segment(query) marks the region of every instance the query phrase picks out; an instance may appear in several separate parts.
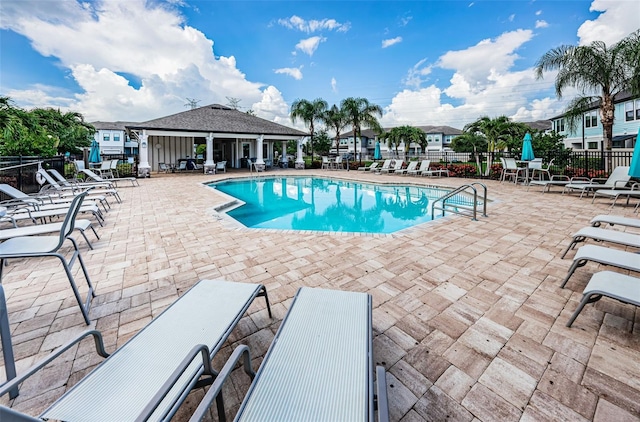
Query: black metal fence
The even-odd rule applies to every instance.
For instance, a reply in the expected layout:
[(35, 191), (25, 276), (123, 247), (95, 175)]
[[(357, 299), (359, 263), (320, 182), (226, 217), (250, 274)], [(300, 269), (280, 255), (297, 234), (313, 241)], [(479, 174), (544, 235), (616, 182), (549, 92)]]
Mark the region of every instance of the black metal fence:
[[(633, 151), (628, 150), (622, 151), (579, 151), (565, 150), (559, 151), (536, 152), (536, 158), (542, 158), (545, 166), (553, 160), (550, 170), (552, 174), (559, 174), (571, 177), (606, 177), (611, 170), (618, 166), (630, 166)], [(442, 151), (432, 151), (427, 153), (417, 154), (411, 154), (395, 156), (395, 154), (390, 154), (382, 158), (398, 158), (406, 160), (419, 160), (428, 159), (433, 164), (438, 163), (454, 171), (456, 166), (467, 166), (466, 170), (462, 172), (452, 172), (456, 174), (463, 174), (469, 177), (485, 172), (478, 172), (476, 156), (472, 153), (461, 153)], [(492, 165), (493, 173), (499, 172), (500, 166), (500, 157), (520, 159), (519, 155), (503, 152), (493, 154)], [(488, 153), (482, 153), (477, 156), (482, 167), (486, 168)], [(606, 170), (609, 159), (611, 164), (609, 171)], [(498, 168), (493, 169), (496, 165)]]
[[(38, 192), (41, 186), (36, 180), (35, 175), (40, 165), (47, 169), (51, 168), (55, 169), (66, 177), (71, 178), (75, 176), (75, 168), (73, 162), (74, 159), (84, 160), (82, 156), (59, 156), (47, 158), (30, 156), (2, 156), (0, 159), (0, 183), (8, 184), (26, 193), (31, 193)], [(118, 159), (117, 169), (119, 177), (129, 177), (135, 175), (136, 166), (135, 162), (131, 163), (125, 156), (121, 155), (105, 156), (102, 160)], [(0, 200), (4, 200), (11, 199), (0, 193)]]

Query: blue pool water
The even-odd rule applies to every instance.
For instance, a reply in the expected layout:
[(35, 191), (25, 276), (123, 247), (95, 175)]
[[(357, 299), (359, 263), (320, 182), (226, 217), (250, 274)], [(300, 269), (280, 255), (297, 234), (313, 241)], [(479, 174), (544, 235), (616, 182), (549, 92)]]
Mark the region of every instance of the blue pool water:
[(304, 230), (369, 233), (390, 233), (431, 220), (431, 202), (445, 194), (448, 190), (429, 187), (379, 185), (315, 177), (275, 177), (269, 178), (232, 180), (210, 184), (210, 186), (246, 203), (226, 213), (248, 227), (294, 230)]

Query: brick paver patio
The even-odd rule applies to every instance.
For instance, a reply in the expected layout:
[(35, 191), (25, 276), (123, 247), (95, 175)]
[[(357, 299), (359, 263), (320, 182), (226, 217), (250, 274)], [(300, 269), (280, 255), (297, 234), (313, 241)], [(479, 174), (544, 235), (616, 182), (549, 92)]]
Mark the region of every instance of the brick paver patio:
[[(200, 182), (247, 175), (233, 172), (212, 176), (196, 174), (157, 175), (140, 181), (140, 187), (120, 187), (123, 204), (114, 204), (92, 252), (79, 240), (97, 295), (90, 313), (94, 326), (103, 332), (109, 352), (115, 350), (199, 279), (220, 277), (265, 284), (274, 308), (274, 320), (267, 317), (262, 301), (254, 303), (215, 362), (219, 368), (236, 344), (249, 344), (257, 368), (299, 286), (309, 286), (369, 292), (373, 296), (374, 360), (386, 367), (391, 421), (532, 421), (547, 420), (640, 421), (640, 314), (635, 307), (607, 299), (586, 307), (571, 329), (565, 327), (591, 274), (601, 268), (593, 263), (577, 270), (565, 289), (558, 288), (571, 263), (574, 252), (559, 258), (571, 235), (597, 214), (608, 213), (637, 217), (632, 207), (609, 208), (609, 202), (550, 193), (511, 184), (486, 181), (491, 201), (487, 217), (475, 221), (456, 215), (389, 235), (368, 236), (307, 232), (244, 229), (218, 215), (213, 209), (225, 202), (225, 197)], [(19, 372), (86, 327), (61, 266), (54, 259), (11, 260), (2, 279), (7, 293), (12, 335)], [(18, 399), (0, 398), (0, 402), (35, 416), (102, 360), (92, 350), (92, 341), (87, 340), (23, 385)], [(454, 178), (432, 179), (346, 172), (296, 171), (273, 171), (277, 175), (317, 174), (365, 180), (394, 181), (457, 186), (469, 180)], [(228, 414), (232, 418), (250, 382), (238, 369), (225, 388)], [(204, 393), (193, 392), (175, 419), (185, 420)]]

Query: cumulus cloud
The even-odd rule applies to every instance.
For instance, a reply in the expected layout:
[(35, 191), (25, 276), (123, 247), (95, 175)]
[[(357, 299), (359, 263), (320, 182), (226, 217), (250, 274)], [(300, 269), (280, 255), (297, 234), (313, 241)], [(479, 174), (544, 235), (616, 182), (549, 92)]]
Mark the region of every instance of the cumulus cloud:
[(279, 90), (273, 86), (269, 86), (263, 90), (261, 100), (252, 104), (251, 109), (255, 112), (257, 116), (281, 124), (291, 126), (291, 122), (288, 117), (289, 107)]
[[(464, 50), (450, 51), (444, 54), (433, 64), (429, 64), (423, 59), (410, 68), (406, 77), (403, 81), (408, 88), (395, 95), (389, 106), (385, 107), (382, 122), (385, 126), (441, 124), (459, 128), (483, 115), (496, 116), (504, 114), (516, 120), (536, 120), (562, 113), (564, 105), (556, 100), (553, 96), (533, 101), (540, 93), (551, 92), (555, 75), (549, 73), (544, 80), (536, 80), (532, 69), (513, 70), (515, 62), (518, 58), (517, 51), (532, 38), (531, 31), (520, 30), (505, 33), (494, 39), (484, 40)], [(454, 71), (447, 85), (438, 88), (435, 84), (423, 86), (427, 81), (425, 77), (437, 68)]]
[(402, 42), (402, 38), (403, 37), (399, 36), (394, 38), (383, 40), (382, 43), (382, 48), (386, 48), (395, 44)]
[(536, 20), (535, 24), (535, 28), (545, 28), (549, 26), (549, 24), (544, 20)]
[(290, 76), (297, 80), (301, 80), (303, 78), (302, 71), (301, 73), (302, 66), (298, 67), (300, 68), (282, 68), (276, 69), (273, 71), (277, 74), (285, 74)]
[(305, 53), (311, 57), (318, 47), (320, 43), (326, 41), (326, 38), (318, 36), (314, 36), (309, 38), (301, 40), (297, 43), (295, 47), (299, 50)]
[(311, 33), (323, 30), (334, 30), (338, 32), (347, 32), (350, 28), (350, 22), (340, 23), (333, 19), (310, 20), (308, 21), (298, 16), (294, 15), (288, 18), (280, 19), (277, 21), (280, 25), (290, 29), (295, 29), (302, 32)]
[[(80, 87), (81, 94), (66, 94), (66, 99), (56, 94), (54, 88), (41, 86), (32, 88), (30, 93), (12, 92), (14, 100), (41, 99), (33, 103), (23, 102), (22, 107), (37, 106), (67, 107), (81, 112), (87, 120), (134, 120), (143, 121), (183, 110), (186, 97), (199, 99), (201, 104), (224, 103), (226, 96), (238, 97), (249, 103), (257, 102), (263, 95), (262, 84), (250, 82), (237, 67), (234, 56), (215, 58), (213, 50), (213, 42), (200, 31), (185, 24), (180, 14), (166, 5), (155, 4), (142, 0), (111, 0), (97, 3), (67, 1), (61, 2), (5, 2), (0, 10), (0, 27), (21, 34), (31, 41), (32, 47), (43, 56), (55, 57)], [(136, 79), (138, 88), (134, 88), (123, 75), (130, 75)], [(126, 31), (113, 30), (126, 27)]]
[(585, 21), (578, 29), (579, 45), (587, 45), (595, 41), (603, 41), (608, 45), (612, 45), (628, 35), (638, 29), (638, 16), (640, 16), (640, 2), (636, 1), (624, 1), (594, 0), (591, 4), (590, 11), (601, 12), (597, 19)]

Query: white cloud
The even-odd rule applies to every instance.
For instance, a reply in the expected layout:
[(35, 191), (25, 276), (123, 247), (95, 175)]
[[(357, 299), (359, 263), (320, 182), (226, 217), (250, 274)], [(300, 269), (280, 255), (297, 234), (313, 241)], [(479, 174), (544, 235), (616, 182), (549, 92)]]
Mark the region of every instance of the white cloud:
[(640, 2), (636, 1), (626, 1), (594, 0), (591, 4), (590, 11), (602, 12), (596, 19), (586, 21), (578, 28), (579, 45), (587, 45), (595, 41), (603, 41), (608, 45), (612, 45), (639, 28), (638, 19), (640, 15)]
[(298, 16), (294, 15), (289, 18), (284, 19), (280, 19), (277, 21), (280, 25), (290, 29), (296, 29), (302, 32), (311, 33), (323, 30), (334, 30), (338, 32), (347, 32), (350, 28), (350, 22), (340, 23), (333, 19), (310, 20), (308, 21)]
[[(81, 89), (82, 93), (62, 98), (50, 88), (40, 86), (23, 93), (12, 92), (15, 101), (33, 99), (33, 103), (24, 102), (21, 106), (64, 107), (81, 112), (87, 120), (134, 120), (142, 121), (182, 111), (187, 97), (200, 100), (200, 104), (225, 103), (225, 96), (238, 97), (249, 103), (259, 100), (263, 94), (261, 84), (248, 81), (243, 73), (239, 71), (234, 56), (215, 58), (213, 50), (213, 41), (206, 38), (202, 32), (185, 24), (181, 16), (167, 5), (163, 6), (142, 0), (111, 0), (99, 3), (57, 2), (7, 2), (2, 4), (0, 19), (2, 27), (23, 35), (30, 40), (34, 49), (40, 54), (57, 58)], [(121, 74), (130, 74), (139, 81), (140, 87), (135, 89)], [(126, 27), (126, 31), (113, 30)]]
[(404, 27), (405, 26), (411, 21), (413, 17), (411, 16), (408, 16), (400, 18), (400, 26)]
[(474, 6), (474, 4), (476, 3), (472, 2), (470, 3), (469, 3), (468, 7), (470, 7)]
[(536, 20), (535, 24), (535, 28), (545, 28), (549, 26), (549, 24), (544, 20)]
[(289, 107), (282, 96), (281, 92), (273, 86), (268, 86), (262, 93), (260, 101), (253, 103), (251, 107), (258, 117), (292, 127), (292, 124), (289, 118)]
[(516, 15), (515, 14), (511, 14), (508, 18), (509, 22), (513, 22), (515, 18)]
[(542, 14), (542, 10), (539, 10), (535, 12), (536, 17), (537, 16), (540, 16)]
[(386, 48), (395, 44), (402, 42), (402, 38), (403, 37), (399, 36), (394, 38), (383, 40), (382, 43), (382, 48)]
[(290, 76), (297, 80), (301, 80), (303, 78), (302, 71), (301, 73), (302, 66), (298, 67), (300, 68), (282, 68), (276, 69), (273, 71), (277, 74), (285, 74)]
[(415, 89), (419, 88), (425, 81), (425, 77), (431, 73), (431, 66), (424, 66), (426, 59), (422, 59), (413, 66), (413, 67), (408, 70), (407, 75), (402, 81), (404, 85)]
[(301, 40), (297, 43), (295, 47), (299, 50), (311, 56), (312, 56), (318, 47), (320, 43), (326, 41), (326, 38), (318, 36), (314, 36), (309, 38)]
[(338, 92), (337, 87), (337, 82), (334, 76), (333, 78), (332, 76), (331, 81), (331, 86), (332, 92), (336, 93)]

